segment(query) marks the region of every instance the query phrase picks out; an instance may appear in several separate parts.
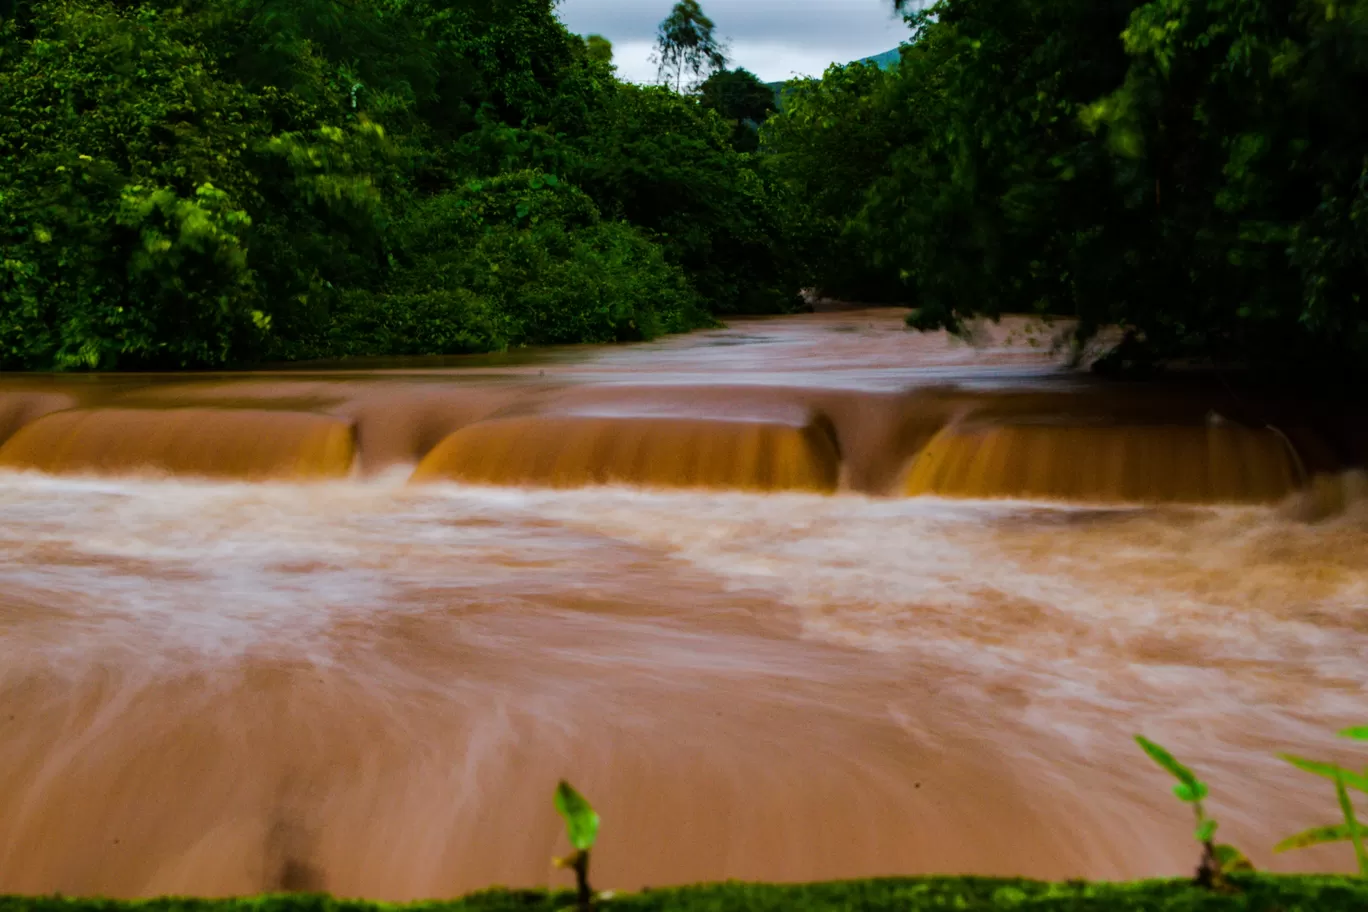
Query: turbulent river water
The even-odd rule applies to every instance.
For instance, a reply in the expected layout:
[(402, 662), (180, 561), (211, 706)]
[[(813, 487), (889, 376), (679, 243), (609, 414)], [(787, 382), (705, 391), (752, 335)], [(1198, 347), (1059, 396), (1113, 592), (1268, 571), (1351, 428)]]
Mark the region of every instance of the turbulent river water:
[[(1347, 497), (1317, 512), (1297, 487), (1352, 488), (1352, 431), (1268, 431), (1209, 391), (1138, 402), (1075, 380), (1049, 351), (998, 332), (978, 347), (902, 332), (896, 312), (857, 312), (755, 321), (649, 345), (276, 374), (2, 379), (0, 386), (0, 602), (0, 891), (133, 896), (311, 890), (395, 900), (446, 895), (487, 886), (564, 884), (549, 859), (565, 849), (550, 794), (564, 776), (593, 800), (605, 820), (593, 870), (601, 890), (731, 878), (790, 880), (936, 872), (1103, 878), (1186, 874), (1196, 863), (1190, 815), (1130, 739), (1137, 731), (1163, 742), (1207, 778), (1223, 836), (1274, 870), (1347, 870), (1347, 850), (1271, 855), (1279, 837), (1338, 817), (1333, 788), (1278, 761), (1282, 749), (1344, 760), (1333, 730), (1368, 721), (1368, 514)], [(927, 469), (929, 458), (978, 461), (969, 481)], [(1207, 460), (1200, 480), (1165, 459)]]

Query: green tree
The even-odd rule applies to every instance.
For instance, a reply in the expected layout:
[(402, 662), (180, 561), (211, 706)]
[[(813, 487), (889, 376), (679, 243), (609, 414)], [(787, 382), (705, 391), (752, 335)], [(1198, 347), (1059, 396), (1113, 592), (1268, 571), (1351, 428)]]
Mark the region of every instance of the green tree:
[(876, 231), (866, 233), (855, 230), (854, 224), (863, 209), (871, 184), (889, 174), (893, 155), (920, 139), (895, 91), (902, 86), (897, 75), (869, 63), (830, 67), (821, 79), (795, 80), (785, 86), (785, 110), (768, 119), (761, 131), (764, 164), (776, 189), (791, 252), (804, 267), (804, 283), (827, 296), (874, 303), (904, 301), (907, 291), (894, 266), (875, 261), (889, 241)]
[(553, 0), (415, 0), (357, 4), (323, 0), (26, 0), (3, 8), (0, 43), (0, 367), (49, 369), (196, 367), (276, 359), (472, 351), (524, 344), (639, 339), (707, 324), (706, 306), (721, 311), (782, 309), (796, 292), (778, 249), (770, 190), (753, 162), (729, 147), (724, 121), (689, 97), (624, 85), (614, 76), (608, 42), (571, 35), (556, 17)]
[(1124, 340), (1102, 366), (1141, 365), (1192, 354), (1218, 362), (1344, 374), (1359, 372), (1368, 352), (1368, 238), (1366, 234), (1368, 118), (1355, 101), (1368, 83), (1368, 0), (1329, 4), (1315, 0), (1150, 0), (942, 0), (927, 10), (906, 9), (912, 33), (899, 65), (885, 76), (837, 67), (818, 82), (789, 85), (782, 114), (765, 125), (762, 147), (783, 207), (787, 234), (815, 271), (807, 279), (822, 288), (856, 289), (862, 274), (881, 287), (893, 276), (916, 307), (914, 326), (958, 328), (970, 316), (1026, 312), (1076, 317), (1080, 341), (1107, 325), (1124, 328)]
[(717, 111), (727, 121), (749, 121), (756, 125), (763, 123), (775, 109), (773, 91), (750, 72), (742, 67), (734, 70), (720, 70), (701, 83), (700, 90), (703, 105)]
[(1105, 317), (1132, 326), (1158, 354), (1201, 352), (1223, 360), (1253, 361), (1305, 371), (1358, 372), (1368, 351), (1368, 316), (1362, 304), (1368, 292), (1368, 117), (1356, 101), (1368, 84), (1368, 2), (1329, 4), (1308, 0), (1244, 0), (1226, 5), (1160, 1), (1136, 7), (1121, 37), (1130, 62), (1124, 84), (1085, 112), (1114, 155), (1117, 192), (1147, 223), (1142, 269), (1153, 273), (1149, 300), (1120, 300)]
[(575, 153), (563, 172), (594, 199), (605, 216), (622, 219), (649, 232), (661, 244), (669, 261), (681, 267), (713, 313), (767, 313), (798, 308), (798, 277), (785, 244), (774, 188), (757, 161), (732, 149), (729, 126), (714, 112), (666, 88), (618, 84), (602, 108), (591, 116), (586, 131), (574, 141)]
[(898, 271), (908, 286), (918, 327), (958, 327), (968, 316), (1010, 313), (1061, 313), (1082, 316), (1087, 332), (1096, 327), (1097, 303), (1141, 292), (1117, 282), (1145, 225), (1120, 199), (1112, 177), (1114, 163), (1104, 144), (1082, 123), (1080, 115), (1099, 93), (1122, 84), (1127, 63), (1118, 37), (1134, 4), (1131, 0), (1041, 0), (948, 0), (911, 17), (915, 40), (905, 53), (887, 98), (899, 130), (887, 170), (872, 183), (853, 229), (869, 241), (877, 263)]
[(597, 34), (586, 35), (585, 42), (586, 48), (589, 58), (600, 63), (609, 64), (613, 63), (613, 45), (609, 40)]
[[(250, 175), (255, 143), (267, 116), (260, 101), (219, 75), (202, 48), (176, 39), (157, 26), (155, 10), (124, 12), (97, 0), (63, 0), (33, 6), (28, 20), (0, 22), (0, 278), (0, 366), (15, 368), (108, 368), (116, 366), (177, 366), (216, 362), (240, 353), (258, 350), (270, 317), (248, 254), (255, 202), (260, 192)], [(21, 25), (32, 37), (19, 38)]]
[(732, 143), (739, 151), (754, 152), (759, 147), (758, 129), (775, 110), (774, 92), (749, 71), (739, 68), (734, 70), (723, 69), (710, 76), (700, 85), (699, 90), (703, 106), (718, 112), (721, 117), (732, 125)]
[(659, 78), (666, 86), (672, 83), (676, 92), (682, 92), (686, 86), (685, 77), (691, 77), (687, 87), (691, 89), (715, 72), (724, 68), (727, 62), (725, 44), (714, 34), (715, 24), (703, 11), (698, 0), (677, 0), (669, 15), (659, 26), (655, 55)]
[(1355, 100), (1368, 82), (1368, 4), (1294, 0), (1102, 2), (987, 0), (943, 0), (929, 11), (909, 16), (916, 39), (903, 64), (895, 103), (919, 127), (900, 141), (890, 172), (871, 183), (858, 225), (882, 259), (904, 272), (918, 304), (917, 326), (955, 326), (969, 315), (1035, 311), (1077, 316), (1082, 338), (1109, 324), (1125, 328), (1125, 341), (1104, 364), (1141, 364), (1191, 354), (1220, 362), (1341, 375), (1359, 371), (1368, 348), (1368, 320), (1362, 306), (1368, 273), (1364, 154), (1368, 122)]

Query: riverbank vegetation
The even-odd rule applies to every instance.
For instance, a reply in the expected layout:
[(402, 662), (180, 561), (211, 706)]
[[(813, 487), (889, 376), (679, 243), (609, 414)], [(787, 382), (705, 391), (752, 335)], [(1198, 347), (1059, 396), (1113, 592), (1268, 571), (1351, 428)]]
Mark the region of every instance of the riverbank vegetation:
[(1077, 317), (1082, 338), (1109, 324), (1128, 331), (1111, 363), (1198, 356), (1221, 362), (1351, 373), (1368, 353), (1368, 119), (1359, 100), (1368, 84), (1368, 2), (1327, 0), (942, 0), (925, 9), (905, 3), (912, 35), (896, 68), (834, 67), (820, 80), (790, 86), (782, 116), (772, 119), (763, 137), (797, 219), (813, 230), (804, 243), (809, 280), (834, 296), (905, 300), (915, 308), (914, 326), (956, 328), (972, 317), (1029, 312)]
[(732, 148), (732, 125), (688, 94), (624, 83), (615, 76), (607, 42), (570, 35), (543, 0), (0, 0), (0, 369), (200, 367), (275, 359), (460, 352), (527, 344), (638, 339), (708, 324), (716, 313), (782, 311), (796, 306), (797, 281), (784, 273), (776, 214), (754, 160)]
[(904, 5), (909, 33), (897, 65), (854, 64), (784, 86), (780, 108), (753, 74), (727, 68), (724, 31), (696, 0), (682, 1), (660, 27), (660, 87), (619, 80), (607, 40), (569, 34), (547, 0), (0, 0), (0, 369), (79, 369), (195, 367), (358, 355), (452, 353), (530, 344), (641, 339), (709, 324), (719, 315), (796, 310), (803, 286), (839, 298), (912, 305), (914, 327), (959, 329), (973, 317), (1032, 312), (1077, 318), (1079, 342), (1112, 325), (1124, 340), (1102, 364), (1142, 366), (1177, 357), (1353, 374), (1368, 354), (1368, 113), (1368, 0), (954, 0)]

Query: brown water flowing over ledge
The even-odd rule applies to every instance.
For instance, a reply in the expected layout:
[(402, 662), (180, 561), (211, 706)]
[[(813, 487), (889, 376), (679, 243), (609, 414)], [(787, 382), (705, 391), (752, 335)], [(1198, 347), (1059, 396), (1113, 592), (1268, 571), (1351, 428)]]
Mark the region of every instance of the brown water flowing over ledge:
[(1064, 426), (1045, 424), (1001, 424), (982, 427), (951, 426), (937, 434), (917, 457), (908, 478), (906, 493), (1099, 502), (1267, 503), (1283, 499), (1301, 483), (1301, 457), (1278, 431), (1221, 424), (1213, 427), (1157, 426)]
[(791, 425), (757, 421), (721, 421), (696, 418), (537, 415), (479, 422), (450, 435), (425, 457), (412, 476), (415, 481), (448, 480), (505, 485), (536, 484), (560, 488), (621, 483), (658, 487), (697, 487), (764, 492), (788, 490), (835, 491), (840, 462), (833, 434), (822, 424)]
[(164, 410), (96, 408), (55, 411), (21, 427), (0, 449), (0, 468), (33, 469), (56, 474), (104, 473), (109, 474), (139, 470), (206, 478), (221, 477), (250, 481), (282, 478), (303, 480), (348, 477), (355, 456), (351, 423), (312, 413), (243, 409), (177, 408)]
[(23, 379), (0, 383), (0, 467), (57, 473), (306, 480), (418, 466), (415, 479), (560, 487), (600, 484), (766, 491), (800, 489), (1127, 503), (1274, 503), (1320, 476), (1358, 466), (1364, 459), (1360, 419), (1242, 400), (1222, 388), (1125, 389), (1088, 384), (1060, 369), (1058, 357), (1024, 342), (1029, 323), (1018, 321), (993, 329), (977, 347), (903, 331), (895, 313), (874, 311), (745, 322), (730, 330), (625, 349), (575, 349), (387, 366), (361, 370), (312, 369), (244, 375)]
[(129, 896), (315, 889), (388, 900), (447, 895), (494, 884), (564, 883), (549, 865), (561, 832), (549, 799), (557, 777), (572, 778), (605, 816), (595, 882), (611, 889), (730, 878), (795, 880), (935, 872), (1110, 878), (1182, 874), (1194, 864), (1190, 820), (1129, 737), (1143, 730), (1203, 772), (1224, 836), (1273, 869), (1347, 869), (1343, 851), (1272, 856), (1277, 838), (1335, 817), (1334, 792), (1274, 759), (1280, 749), (1363, 763), (1337, 751), (1331, 733), (1368, 713), (1368, 507), (1361, 498), (1362, 418), (1309, 403), (1248, 402), (1220, 387), (1102, 387), (1061, 371), (1056, 358), (998, 328), (978, 347), (903, 332), (897, 312), (853, 313), (739, 322), (730, 329), (630, 347), (211, 376), (4, 377), (0, 386), (0, 605), (0, 890)]

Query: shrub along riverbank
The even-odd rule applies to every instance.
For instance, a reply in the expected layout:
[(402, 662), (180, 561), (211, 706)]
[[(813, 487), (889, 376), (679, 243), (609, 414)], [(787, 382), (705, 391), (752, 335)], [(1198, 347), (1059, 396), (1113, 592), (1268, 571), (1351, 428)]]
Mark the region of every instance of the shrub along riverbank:
[[(797, 310), (802, 286), (847, 299), (912, 303), (915, 327), (957, 329), (975, 315), (1046, 313), (1075, 317), (1080, 342), (1106, 325), (1124, 330), (1112, 367), (1194, 357), (1306, 375), (1360, 376), (1368, 359), (1368, 118), (1360, 101), (1368, 81), (1368, 0), (940, 0), (932, 5), (886, 0), (908, 14), (908, 39), (894, 67), (854, 64), (784, 86), (781, 113), (750, 73), (723, 70), (691, 90), (678, 69), (669, 87), (627, 84), (616, 76), (607, 42), (569, 34), (546, 0), (0, 0), (0, 369), (200, 368), (279, 359), (478, 351), (525, 344), (640, 339), (708, 324), (715, 315)], [(676, 9), (672, 61), (708, 71), (724, 61), (697, 2)]]
[(1368, 0), (941, 0), (931, 4), (898, 0), (913, 31), (897, 66), (849, 65), (787, 88), (783, 113), (768, 121), (761, 140), (792, 206), (810, 282), (831, 296), (908, 301), (916, 308), (915, 326), (956, 328), (973, 316), (1039, 312), (1077, 316), (1080, 336), (1111, 325), (1130, 331), (1112, 365), (1195, 356), (1295, 373), (1358, 374), (1368, 349), (1368, 117), (1360, 99), (1368, 82)]
[[(1231, 892), (1214, 892), (1194, 886), (1190, 881), (1149, 881), (1126, 884), (1044, 883), (1035, 881), (964, 878), (879, 879), (799, 885), (727, 883), (619, 894), (596, 905), (604, 912), (820, 912), (930, 912), (934, 910), (1017, 910), (1033, 912), (1361, 912), (1368, 907), (1368, 882), (1356, 878), (1249, 875), (1232, 878)], [(489, 891), (450, 901), (417, 903), (397, 906), (312, 895), (267, 896), (238, 900), (168, 899), (128, 902), (37, 897), (0, 897), (0, 912), (378, 912), (401, 909), (411, 912), (561, 912), (574, 906), (574, 894), (566, 892)]]
[(526, 344), (631, 340), (708, 325), (714, 313), (783, 311), (799, 306), (797, 277), (785, 271), (778, 224), (753, 158), (732, 148), (732, 125), (690, 96), (621, 82), (608, 61), (557, 20), (552, 0), (406, 0), (351, 3), (311, 0), (0, 0), (0, 369), (114, 369), (204, 367), (277, 359), (479, 351)]

